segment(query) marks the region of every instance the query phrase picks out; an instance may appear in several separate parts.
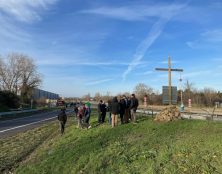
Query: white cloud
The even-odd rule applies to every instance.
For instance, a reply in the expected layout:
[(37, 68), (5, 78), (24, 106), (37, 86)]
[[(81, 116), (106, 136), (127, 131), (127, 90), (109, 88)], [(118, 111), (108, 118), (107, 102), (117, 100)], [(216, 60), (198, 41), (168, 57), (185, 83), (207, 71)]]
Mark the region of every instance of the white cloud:
[(183, 78), (191, 78), (200, 76), (201, 77), (204, 75), (208, 75), (212, 74), (212, 71), (208, 70), (202, 70), (204, 71), (199, 70), (201, 71), (190, 72), (188, 73), (184, 73)]
[(186, 42), (187, 46), (193, 49), (209, 47), (213, 45), (215, 46), (216, 45), (220, 43), (221, 45), (222, 41), (222, 29), (212, 29), (214, 30), (209, 30), (200, 34), (199, 38), (193, 41), (190, 41)]
[(217, 30), (212, 30), (202, 33), (201, 36), (203, 39), (204, 40), (205, 40), (209, 42), (222, 42), (222, 29), (215, 29)]
[[(176, 64), (180, 62), (178, 61), (173, 60), (172, 62), (171, 60), (171, 64)], [(164, 64), (168, 64), (168, 61), (162, 61), (159, 63)]]
[(0, 12), (1, 12), (8, 15), (9, 17), (13, 17), (19, 21), (26, 22), (31, 22), (34, 20), (40, 20), (41, 18), (40, 14), (43, 10), (47, 10), (49, 6), (54, 4), (58, 1), (56, 0), (1, 0), (0, 3)]
[(26, 32), (11, 22), (12, 21), (8, 19), (4, 17), (2, 17), (4, 16), (0, 14), (0, 23), (1, 25), (0, 30), (0, 34), (1, 38), (4, 38), (6, 40), (12, 39), (13, 40), (24, 42), (29, 41), (30, 35)]
[(153, 74), (153, 71), (145, 71), (147, 72), (137, 73), (137, 75), (148, 75)]
[(110, 78), (107, 79), (99, 80), (92, 81), (85, 84), (86, 86), (90, 86), (99, 84), (107, 82), (114, 80)]
[(24, 25), (22, 28), (20, 25), (21, 22), (26, 23), (30, 23), (41, 19), (42, 13), (44, 10), (48, 10), (48, 8), (52, 5), (58, 1), (56, 0), (0, 0), (0, 25), (1, 25), (0, 29), (1, 45), (8, 45), (11, 47), (7, 48), (7, 47), (3, 49), (5, 50), (10, 50), (14, 45), (19, 46), (16, 48), (19, 49), (18, 47), (21, 47), (21, 43), (25, 43), (26, 44), (31, 41), (31, 35), (27, 30), (26, 31)]
[[(37, 64), (40, 65), (52, 66), (56, 65), (75, 66), (128, 66), (128, 64), (127, 62), (113, 61), (99, 61), (94, 59), (92, 60), (83, 59), (69, 58), (66, 59), (62, 58), (55, 58), (51, 59), (43, 59), (45, 60), (36, 59)], [(142, 61), (135, 65), (145, 65), (148, 63), (144, 61)]]
[(178, 11), (178, 9), (182, 9), (184, 6), (184, 4), (173, 4), (171, 5), (160, 4), (156, 5), (152, 5), (148, 6), (143, 5), (137, 6), (132, 6), (112, 7), (103, 7), (92, 9), (84, 10), (80, 12), (82, 13), (99, 15), (116, 19), (123, 20), (131, 21), (144, 20), (148, 17), (168, 18), (175, 15)]

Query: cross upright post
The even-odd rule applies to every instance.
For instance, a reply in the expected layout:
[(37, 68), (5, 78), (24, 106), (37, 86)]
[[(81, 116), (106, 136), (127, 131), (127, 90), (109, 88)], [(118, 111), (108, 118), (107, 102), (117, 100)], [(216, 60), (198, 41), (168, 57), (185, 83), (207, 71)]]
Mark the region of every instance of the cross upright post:
[(171, 60), (169, 55), (168, 60), (168, 81), (169, 85), (168, 89), (169, 101), (169, 105), (173, 104), (172, 103), (172, 96), (171, 85), (172, 87), (171, 82)]
[(171, 77), (171, 72), (174, 71), (183, 72), (183, 69), (172, 69), (171, 66), (171, 59), (169, 55), (168, 60), (168, 68), (157, 68), (154, 70), (161, 71), (168, 71), (168, 93), (169, 101), (169, 105), (172, 105), (172, 88), (171, 90), (172, 86)]

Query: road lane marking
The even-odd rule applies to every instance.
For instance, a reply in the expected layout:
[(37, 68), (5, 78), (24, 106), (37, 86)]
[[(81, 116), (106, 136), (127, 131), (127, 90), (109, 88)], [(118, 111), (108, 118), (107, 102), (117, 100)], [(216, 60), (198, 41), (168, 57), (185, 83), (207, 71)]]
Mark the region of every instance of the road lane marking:
[(24, 119), (35, 117), (39, 117), (47, 114), (56, 114), (54, 113), (59, 111), (53, 111), (51, 112), (39, 113), (32, 115), (19, 118), (12, 119), (1, 121), (0, 122), (1, 123), (7, 122), (11, 122)]
[(0, 133), (6, 132), (12, 130), (16, 129), (27, 126), (31, 125), (42, 122), (50, 120), (55, 118), (58, 116), (54, 117), (53, 117), (46, 119), (35, 122), (34, 122), (27, 124), (15, 127), (14, 127), (0, 131)]

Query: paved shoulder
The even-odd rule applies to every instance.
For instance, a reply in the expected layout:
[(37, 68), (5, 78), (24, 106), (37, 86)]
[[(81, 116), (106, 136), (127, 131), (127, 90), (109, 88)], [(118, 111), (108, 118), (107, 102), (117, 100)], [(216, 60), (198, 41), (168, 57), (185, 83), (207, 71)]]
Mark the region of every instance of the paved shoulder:
[[(32, 116), (26, 117), (10, 120), (0, 122), (0, 138), (2, 138), (14, 135), (18, 133), (40, 126), (40, 125), (49, 121), (56, 120), (59, 110), (55, 111), (45, 113), (37, 114), (36, 114)], [(68, 112), (70, 112), (69, 110)]]

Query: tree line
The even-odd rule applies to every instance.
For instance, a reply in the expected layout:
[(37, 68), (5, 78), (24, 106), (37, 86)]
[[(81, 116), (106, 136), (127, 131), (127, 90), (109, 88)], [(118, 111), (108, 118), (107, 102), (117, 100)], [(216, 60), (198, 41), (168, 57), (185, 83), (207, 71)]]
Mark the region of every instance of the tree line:
[[(215, 106), (216, 101), (218, 104), (222, 103), (222, 93), (212, 88), (206, 87), (203, 89), (199, 89), (195, 88), (193, 83), (188, 82), (190, 81), (185, 81), (187, 82), (183, 85), (182, 94), (182, 100), (184, 105), (188, 107), (188, 100), (191, 99), (192, 105), (192, 106), (201, 107), (211, 107)], [(133, 93), (135, 93), (137, 98), (139, 99), (140, 104), (144, 104), (144, 98), (146, 95), (147, 99), (147, 104), (150, 105), (162, 105), (162, 93), (143, 83), (138, 83), (134, 88)], [(107, 101), (113, 98), (114, 96), (109, 94), (111, 93), (110, 92), (106, 92), (108, 93), (103, 95), (99, 92), (96, 92), (93, 98), (89, 93), (86, 95), (82, 96), (82, 100), (87, 100), (88, 98), (92, 98), (96, 101), (98, 101), (101, 99), (105, 101)], [(178, 90), (178, 99), (177, 97), (178, 104), (181, 104), (181, 90)], [(120, 93), (116, 95), (119, 97), (122, 95), (130, 96), (132, 94), (129, 92), (123, 92), (125, 93)]]

